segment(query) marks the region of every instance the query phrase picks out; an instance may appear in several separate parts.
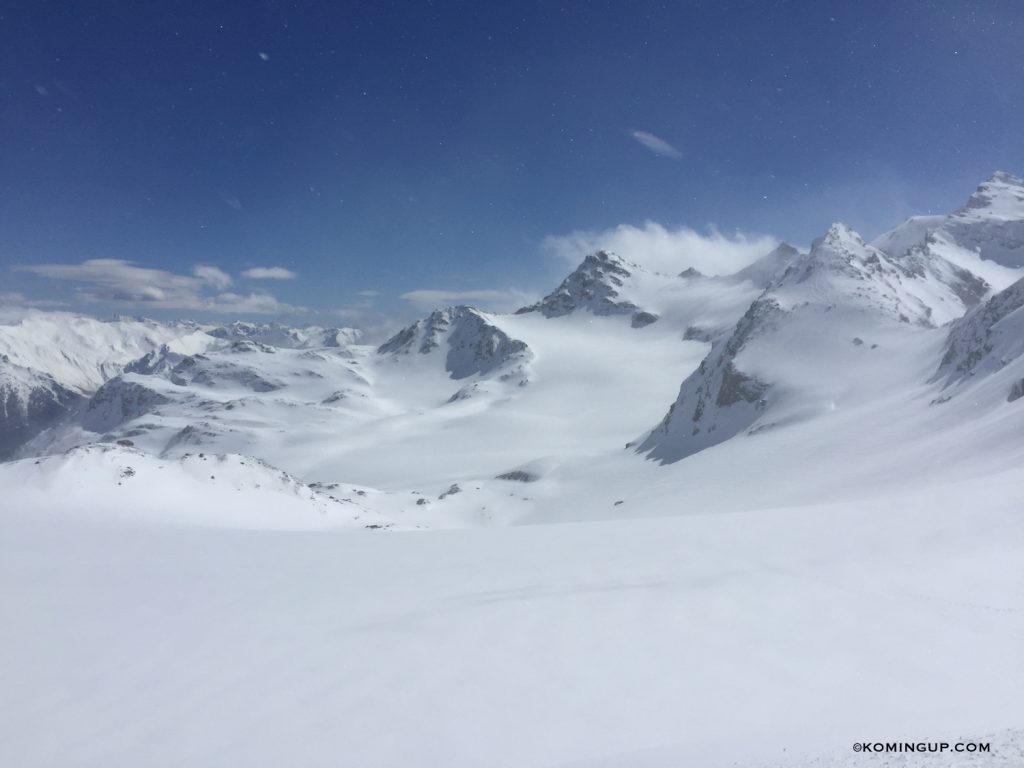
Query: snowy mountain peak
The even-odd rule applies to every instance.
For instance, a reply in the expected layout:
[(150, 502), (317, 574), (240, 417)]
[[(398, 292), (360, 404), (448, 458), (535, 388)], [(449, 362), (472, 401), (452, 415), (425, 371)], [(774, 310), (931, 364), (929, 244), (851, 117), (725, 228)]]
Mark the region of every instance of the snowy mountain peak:
[(477, 374), (485, 375), (501, 371), (501, 379), (518, 378), (521, 384), (527, 380), (523, 365), (532, 358), (532, 353), (524, 341), (513, 338), (495, 324), (492, 317), (474, 308), (463, 306), (456, 306), (436, 311), (400, 331), (378, 348), (378, 353), (399, 358), (414, 352), (424, 356), (443, 346), (447, 346), (446, 369), (453, 379), (463, 379)]
[(547, 317), (556, 317), (568, 314), (578, 309), (584, 309), (598, 315), (629, 314), (640, 308), (636, 304), (621, 297), (620, 292), (624, 284), (639, 267), (626, 261), (614, 253), (601, 250), (586, 256), (582, 262), (557, 288), (538, 303), (518, 310), (517, 314), (538, 311)]
[(842, 222), (834, 222), (823, 236), (819, 238), (812, 244), (812, 248), (828, 247), (839, 250), (853, 251), (864, 247), (865, 243), (862, 237), (850, 226)]
[(941, 325), (962, 316), (971, 307), (977, 304), (989, 290), (989, 284), (976, 274), (947, 259), (938, 250), (915, 246), (897, 257), (865, 242), (856, 231), (843, 224), (834, 224), (823, 237), (814, 241), (810, 253), (800, 258), (768, 287), (786, 307), (809, 302), (829, 307), (841, 305), (884, 314), (901, 321), (928, 326)]
[(1007, 172), (998, 171), (980, 185), (963, 208), (954, 215), (958, 215), (1000, 220), (1016, 220), (1024, 218), (1024, 180)]
[(792, 264), (801, 256), (800, 251), (787, 242), (782, 242), (773, 250), (737, 272), (728, 278), (731, 282), (739, 282), (748, 281), (763, 289), (776, 279)]
[[(1013, 280), (1004, 279), (1012, 276), (997, 274), (1000, 266), (1014, 269), (1024, 267), (1024, 180), (1007, 172), (998, 172), (980, 185), (964, 206), (947, 217), (941, 228), (959, 249), (967, 254), (957, 256), (964, 267), (980, 261), (979, 267), (987, 272), (982, 276), (999, 287), (1004, 287)], [(994, 261), (997, 273), (990, 275)]]
[[(516, 314), (539, 312), (549, 318), (564, 316), (579, 310), (602, 316), (615, 315), (630, 315), (633, 328), (641, 328), (659, 320), (659, 314), (644, 308), (640, 295), (648, 295), (652, 288), (674, 278), (649, 271), (610, 252), (601, 250), (586, 256), (580, 265), (552, 292), (539, 302), (517, 310)], [(679, 277), (692, 278), (693, 274), (684, 273)]]
[(880, 250), (866, 244), (860, 235), (846, 224), (834, 223), (824, 235), (813, 242), (810, 252), (800, 258), (773, 283), (771, 288), (776, 289), (818, 278), (832, 280), (838, 275), (861, 282), (886, 271), (896, 271)]

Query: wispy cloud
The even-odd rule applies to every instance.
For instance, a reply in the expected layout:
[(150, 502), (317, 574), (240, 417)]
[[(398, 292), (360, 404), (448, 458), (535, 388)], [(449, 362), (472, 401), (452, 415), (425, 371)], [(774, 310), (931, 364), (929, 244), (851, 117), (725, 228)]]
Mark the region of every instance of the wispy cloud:
[(770, 251), (779, 243), (777, 239), (769, 235), (737, 233), (725, 235), (712, 228), (706, 235), (687, 227), (668, 229), (655, 222), (648, 221), (641, 227), (624, 224), (604, 231), (577, 231), (564, 235), (546, 237), (542, 244), (543, 249), (574, 267), (588, 254), (600, 250), (610, 251), (654, 271), (675, 274), (691, 266), (707, 275), (732, 274)]
[(223, 289), (229, 286), (232, 282), (232, 278), (225, 272), (216, 266), (202, 265), (198, 265), (193, 268), (193, 275), (218, 289)]
[(629, 130), (629, 135), (640, 144), (649, 150), (661, 156), (673, 159), (680, 159), (683, 155), (677, 148), (665, 140), (649, 132), (638, 130)]
[(534, 294), (510, 288), (501, 290), (484, 289), (480, 290), (460, 291), (437, 289), (419, 289), (402, 294), (401, 298), (409, 302), (418, 309), (424, 311), (455, 304), (471, 304), (481, 309), (498, 312), (510, 311), (534, 302), (538, 297)]
[(76, 264), (44, 264), (15, 266), (16, 270), (44, 277), (78, 284), (77, 295), (82, 301), (120, 304), (152, 309), (183, 309), (221, 313), (279, 314), (307, 311), (279, 301), (269, 293), (255, 292), (245, 295), (221, 291), (232, 283), (230, 276), (218, 267), (198, 264), (188, 276), (161, 270), (138, 266), (132, 261), (117, 259), (92, 259)]
[(242, 272), (241, 276), (248, 279), (259, 280), (291, 280), (297, 277), (297, 273), (282, 267), (274, 266), (272, 267), (256, 267), (248, 269)]

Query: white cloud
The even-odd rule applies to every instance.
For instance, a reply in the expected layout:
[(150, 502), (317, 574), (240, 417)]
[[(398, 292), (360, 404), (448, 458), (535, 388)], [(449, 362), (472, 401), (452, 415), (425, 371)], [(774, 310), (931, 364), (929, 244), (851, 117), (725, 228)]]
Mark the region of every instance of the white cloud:
[(419, 289), (402, 294), (401, 298), (413, 304), (417, 309), (425, 311), (455, 304), (470, 304), (481, 309), (498, 312), (512, 311), (536, 301), (538, 297), (534, 294), (513, 289), (457, 291), (432, 289)]
[(268, 293), (251, 293), (246, 296), (234, 293), (209, 293), (224, 288), (231, 282), (230, 276), (216, 267), (205, 265), (195, 266), (192, 275), (181, 275), (162, 270), (137, 266), (134, 262), (117, 259), (91, 259), (78, 264), (45, 264), (16, 266), (16, 270), (52, 279), (78, 283), (77, 294), (82, 301), (112, 303), (136, 306), (145, 309), (183, 309), (223, 313), (276, 314), (305, 311), (303, 307), (295, 307), (278, 301)]
[(736, 233), (732, 235), (725, 235), (713, 229), (705, 235), (687, 227), (668, 229), (655, 222), (648, 221), (641, 227), (623, 224), (605, 231), (578, 231), (560, 236), (549, 236), (541, 243), (544, 249), (575, 267), (587, 254), (600, 250), (611, 251), (626, 259), (655, 271), (673, 274), (692, 267), (707, 275), (731, 274), (771, 251), (778, 243), (777, 239), (769, 235)]
[(231, 277), (225, 272), (215, 266), (198, 265), (193, 268), (193, 275), (218, 289), (224, 289), (232, 283)]
[(304, 307), (290, 305), (279, 301), (271, 295), (266, 293), (251, 293), (245, 296), (234, 293), (221, 293), (207, 300), (204, 308), (208, 311), (223, 313), (237, 313), (274, 314), (299, 313), (309, 311)]
[(276, 266), (272, 267), (256, 267), (245, 270), (241, 274), (243, 278), (261, 280), (261, 279), (284, 280), (289, 280), (297, 277), (296, 273), (283, 267)]
[(647, 149), (661, 156), (673, 159), (678, 159), (682, 158), (682, 153), (675, 147), (663, 139), (655, 135), (645, 131), (635, 130), (630, 130), (629, 135)]

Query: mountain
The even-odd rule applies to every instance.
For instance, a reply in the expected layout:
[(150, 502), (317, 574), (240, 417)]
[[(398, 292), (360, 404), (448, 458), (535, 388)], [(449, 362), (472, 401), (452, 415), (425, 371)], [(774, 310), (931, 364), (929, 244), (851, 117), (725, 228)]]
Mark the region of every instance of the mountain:
[(912, 254), (926, 260), (935, 256), (974, 274), (985, 281), (995, 290), (1001, 290), (1024, 275), (1024, 181), (1006, 172), (998, 172), (979, 186), (963, 207), (946, 216), (926, 216), (912, 217), (894, 229), (876, 238), (871, 244), (896, 259)]
[(1024, 396), (1024, 279), (1021, 279), (966, 315), (951, 326), (942, 361), (932, 380), (942, 382), (944, 388), (957, 388), (957, 385), (974, 384), (989, 377), (998, 376), (1005, 391), (1005, 399), (1011, 402)]
[(40, 432), (52, 426), (70, 414), (83, 399), (80, 394), (61, 385), (49, 374), (14, 364), (6, 353), (0, 356), (0, 461), (11, 457), (21, 445)]
[(50, 375), (63, 386), (80, 393), (89, 393), (120, 371), (125, 364), (164, 345), (183, 352), (199, 352), (212, 341), (198, 324), (187, 322), (165, 323), (143, 319), (121, 318), (107, 321), (63, 312), (35, 312), (15, 323), (0, 325), (0, 353), (7, 355), (11, 362)]
[[(735, 275), (708, 277), (682, 267), (652, 272), (641, 253), (591, 255), (541, 303), (509, 315), (456, 306), (428, 314), (376, 348), (342, 329), (230, 323), (214, 327), (129, 320), (106, 323), (45, 312), (0, 334), (0, 398), (14, 455), (0, 464), (0, 584), (4, 588), (0, 675), (13, 706), (0, 719), (0, 765), (196, 763), (302, 764), (415, 765), (429, 759), (443, 765), (747, 765), (771, 768), (861, 764), (849, 738), (990, 740), (984, 764), (1012, 765), (1019, 750), (1020, 639), (1024, 634), (1020, 566), (1024, 558), (1024, 274), (1009, 264), (1006, 233), (985, 210), (1012, 224), (1012, 183), (999, 178), (977, 197), (972, 216), (918, 218), (870, 243), (836, 223), (805, 252), (784, 244)], [(938, 762), (974, 766), (976, 753)]]
[[(683, 382), (678, 395), (659, 425), (639, 441), (636, 449), (661, 462), (672, 462), (743, 433), (752, 434), (786, 423), (809, 418), (833, 406), (854, 378), (871, 378), (871, 369), (883, 363), (883, 355), (865, 356), (862, 348), (877, 349), (878, 345), (864, 342), (899, 331), (899, 326), (927, 328), (960, 316), (986, 292), (987, 285), (974, 275), (936, 256), (929, 259), (906, 256), (896, 260), (866, 242), (845, 224), (834, 224), (824, 236), (815, 241), (809, 253), (795, 258), (753, 303), (726, 338), (715, 345), (696, 371)], [(861, 394), (875, 391), (866, 381)]]
[(986, 259), (1007, 267), (1024, 268), (1024, 180), (1007, 172), (998, 172), (979, 186), (964, 207), (949, 216), (941, 227), (961, 246), (981, 254)]
[(14, 323), (0, 325), (0, 455), (0, 459), (12, 457), (26, 443), (40, 433), (76, 416), (79, 406), (106, 381), (117, 374), (135, 358), (162, 349), (187, 351), (203, 349), (213, 340), (195, 323), (161, 323), (143, 319), (121, 318), (107, 321), (61, 312), (33, 312)]
[[(659, 273), (642, 266), (643, 254), (619, 256), (602, 250), (587, 256), (543, 301), (507, 316), (463, 306), (438, 310), (410, 325), (376, 348), (363, 344), (352, 329), (235, 322), (213, 327), (126, 319), (109, 323), (41, 312), (18, 327), (0, 326), (0, 338), (8, 350), (10, 405), (7, 454), (29, 456), (58, 452), (97, 441), (127, 440), (155, 456), (177, 457), (191, 451), (254, 453), (305, 478), (334, 482), (348, 479), (389, 488), (418, 461), (424, 470), (411, 475), (441, 491), (468, 478), (535, 476), (520, 467), (568, 467), (562, 458), (619, 447), (660, 416), (660, 425), (634, 443), (645, 456), (669, 463), (740, 436), (786, 429), (903, 388), (926, 384), (937, 364), (925, 376), (894, 358), (899, 349), (916, 360), (938, 338), (967, 338), (977, 308), (1001, 290), (1014, 269), (988, 257), (991, 243), (1003, 257), (1008, 239), (982, 236), (1018, 219), (1020, 181), (1000, 173), (981, 186), (965, 207), (945, 217), (917, 217), (869, 244), (850, 228), (837, 223), (805, 253), (785, 243), (733, 275), (708, 278), (688, 268)], [(75, 335), (84, 337), (81, 344), (62, 343)], [(583, 377), (602, 385), (580, 387)]]
[(582, 263), (551, 293), (535, 304), (519, 309), (518, 314), (538, 312), (549, 318), (562, 316), (581, 310), (602, 316), (609, 315), (630, 315), (633, 327), (643, 327), (658, 320), (657, 315), (639, 306), (634, 300), (633, 294), (645, 284), (662, 281), (665, 277), (649, 271), (610, 252), (600, 251), (585, 257)]
[(488, 315), (470, 307), (458, 306), (437, 311), (398, 332), (378, 348), (378, 353), (396, 358), (412, 354), (429, 355), (439, 349), (444, 349), (445, 369), (455, 381), (472, 376), (498, 373), (501, 380), (525, 384), (528, 380), (527, 366), (533, 354), (524, 341), (512, 338), (493, 323)]
[(357, 343), (362, 335), (357, 329), (347, 328), (312, 326), (297, 328), (274, 323), (266, 324), (257, 324), (242, 322), (235, 322), (210, 329), (206, 332), (215, 338), (231, 341), (248, 341), (273, 347), (303, 349), (322, 347), (341, 347)]
[(748, 281), (762, 290), (768, 287), (771, 282), (776, 279), (802, 255), (799, 250), (787, 243), (783, 242), (769, 253), (727, 278), (733, 282), (741, 282)]

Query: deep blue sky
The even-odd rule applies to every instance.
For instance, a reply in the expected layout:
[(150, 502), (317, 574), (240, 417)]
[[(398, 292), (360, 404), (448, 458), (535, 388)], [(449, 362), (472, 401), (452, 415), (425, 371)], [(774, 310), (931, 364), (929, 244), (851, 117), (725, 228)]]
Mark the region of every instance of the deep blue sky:
[[(911, 213), (954, 209), (994, 169), (1021, 171), (1024, 142), (1024, 8), (1018, 0), (999, 2), (572, 2), (93, 2), (14, 1), (0, 7), (0, 289), (73, 302), (78, 283), (9, 268), (113, 258), (187, 276), (196, 264), (214, 265), (234, 276), (230, 292), (270, 291), (283, 301), (325, 310), (372, 302), (393, 312), (399, 294), (412, 290), (547, 289), (565, 268), (540, 248), (544, 236), (653, 220), (668, 225), (770, 233), (804, 245), (838, 218), (873, 236)], [(295, 280), (247, 281), (238, 273), (253, 266), (282, 266), (298, 274)], [(648, 131), (678, 149), (681, 158), (654, 153), (629, 134)], [(124, 306), (144, 313), (145, 301)]]

